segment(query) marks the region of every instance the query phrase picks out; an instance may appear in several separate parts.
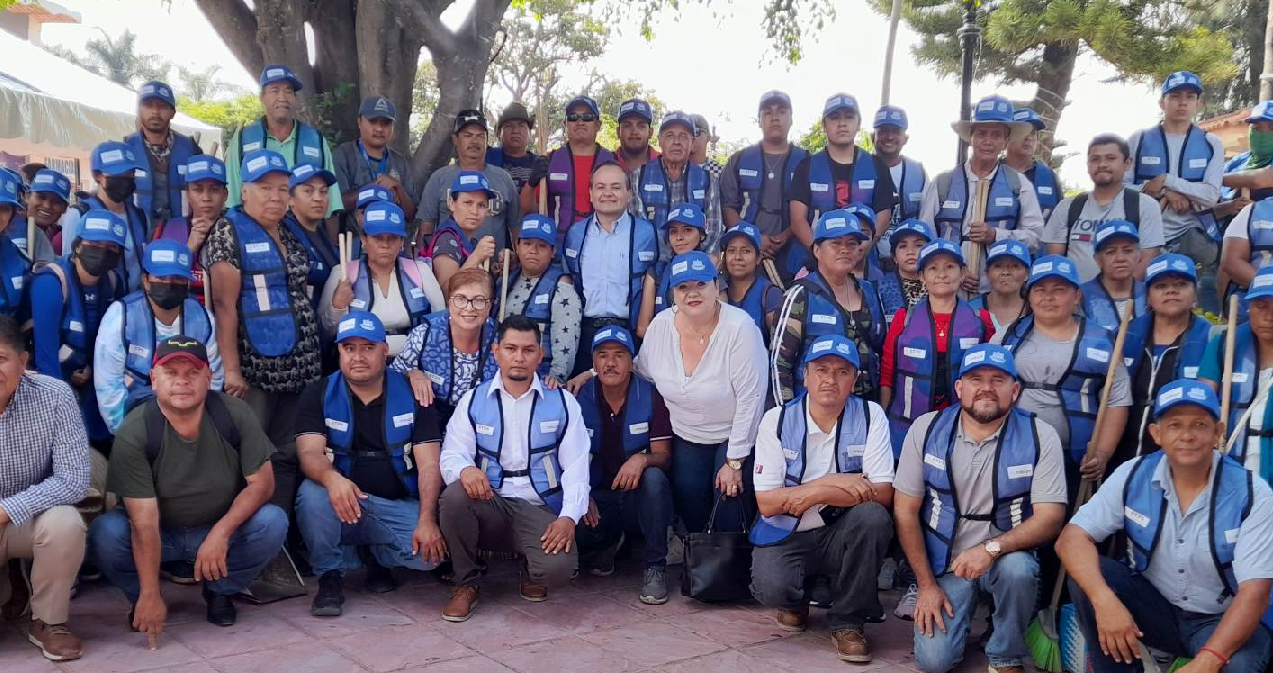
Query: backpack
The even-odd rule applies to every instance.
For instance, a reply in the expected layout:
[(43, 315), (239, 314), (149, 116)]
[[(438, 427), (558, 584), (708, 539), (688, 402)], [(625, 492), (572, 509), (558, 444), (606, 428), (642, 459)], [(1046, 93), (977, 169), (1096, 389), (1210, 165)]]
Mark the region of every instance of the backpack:
[[(240, 452), (242, 437), (229, 412), (221, 392), (209, 391), (204, 403), (204, 410), (212, 422), (219, 436), (230, 445), (236, 453)], [(167, 421), (154, 398), (145, 403), (143, 411), (146, 431), (145, 454), (148, 463), (153, 466), (161, 451), (165, 428)]]
[[(1069, 206), (1067, 213), (1065, 244), (1065, 251), (1063, 255), (1067, 255), (1073, 228), (1077, 222), (1090, 196), (1091, 192), (1086, 192), (1075, 197)], [(1140, 192), (1129, 188), (1123, 188), (1123, 202), (1124, 218), (1136, 226), (1138, 233), (1140, 222)]]

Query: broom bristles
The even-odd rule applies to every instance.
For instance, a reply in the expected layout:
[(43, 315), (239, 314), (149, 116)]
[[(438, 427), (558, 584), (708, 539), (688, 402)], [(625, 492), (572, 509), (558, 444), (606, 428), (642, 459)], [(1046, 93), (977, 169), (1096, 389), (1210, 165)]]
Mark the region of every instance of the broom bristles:
[(1040, 610), (1035, 620), (1029, 626), (1025, 634), (1025, 640), (1035, 664), (1038, 669), (1052, 673), (1061, 673), (1062, 669), (1061, 655), (1056, 611), (1050, 607)]

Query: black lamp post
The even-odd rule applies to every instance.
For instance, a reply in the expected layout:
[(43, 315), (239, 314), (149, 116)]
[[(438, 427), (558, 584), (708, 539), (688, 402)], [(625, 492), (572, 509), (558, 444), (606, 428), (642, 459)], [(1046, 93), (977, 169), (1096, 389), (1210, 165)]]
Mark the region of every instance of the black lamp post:
[[(957, 36), (960, 40), (962, 49), (961, 86), (961, 100), (960, 121), (967, 121), (971, 119), (971, 90), (974, 74), (974, 62), (975, 50), (980, 39), (981, 30), (977, 22), (977, 10), (981, 0), (962, 0), (965, 8), (964, 15), (964, 22), (957, 32)], [(960, 139), (958, 149), (956, 165), (962, 165), (966, 158), (968, 147), (967, 143)]]

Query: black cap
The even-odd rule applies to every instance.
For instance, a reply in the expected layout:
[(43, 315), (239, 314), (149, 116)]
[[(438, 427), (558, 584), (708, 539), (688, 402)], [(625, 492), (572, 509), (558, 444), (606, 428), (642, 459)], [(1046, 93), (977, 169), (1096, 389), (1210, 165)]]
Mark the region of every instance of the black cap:
[(204, 344), (197, 339), (183, 335), (177, 335), (160, 341), (156, 347), (153, 366), (157, 367), (170, 360), (181, 358), (187, 358), (196, 364), (205, 367), (209, 365), (207, 353)]
[(471, 109), (460, 110), (455, 119), (453, 133), (458, 133), (465, 127), (469, 125), (479, 125), (484, 130), (488, 130), (486, 119), (481, 110)]
[(533, 130), (535, 121), (523, 103), (519, 102), (512, 102), (506, 107), (498, 118), (497, 129), (502, 128), (502, 126), (511, 121), (525, 121), (532, 130)]

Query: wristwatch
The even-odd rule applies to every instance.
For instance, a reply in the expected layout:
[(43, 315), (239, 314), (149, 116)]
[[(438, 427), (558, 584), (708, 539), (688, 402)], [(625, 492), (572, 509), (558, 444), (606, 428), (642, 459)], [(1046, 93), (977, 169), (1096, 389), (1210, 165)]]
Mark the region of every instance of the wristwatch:
[(735, 459), (727, 460), (726, 465), (731, 469), (737, 471), (741, 471), (743, 466), (743, 462)]
[(992, 558), (997, 558), (1001, 552), (1001, 543), (997, 540), (993, 539), (985, 542), (984, 547), (985, 551), (990, 554)]

